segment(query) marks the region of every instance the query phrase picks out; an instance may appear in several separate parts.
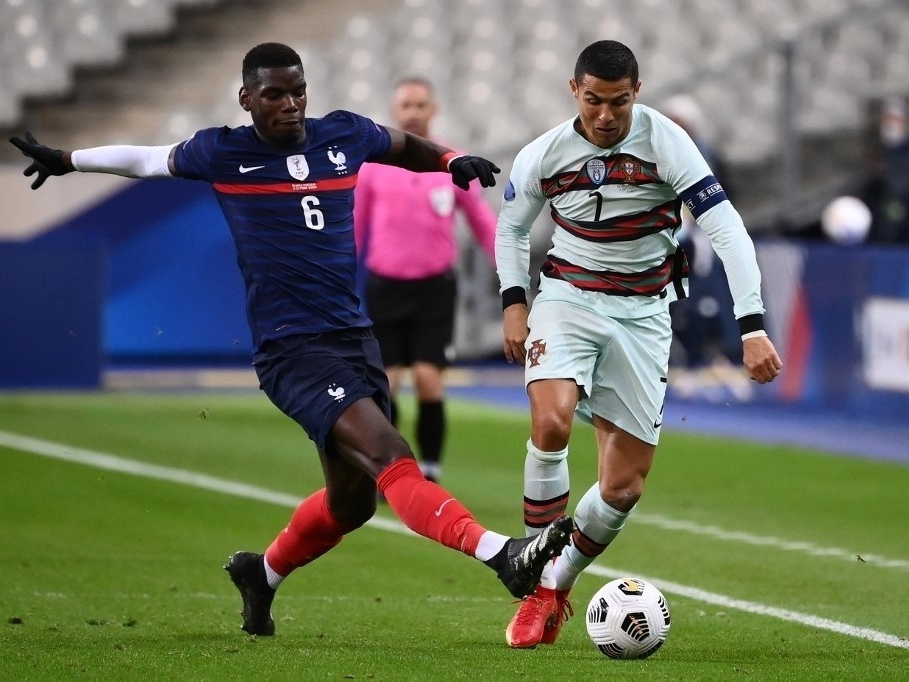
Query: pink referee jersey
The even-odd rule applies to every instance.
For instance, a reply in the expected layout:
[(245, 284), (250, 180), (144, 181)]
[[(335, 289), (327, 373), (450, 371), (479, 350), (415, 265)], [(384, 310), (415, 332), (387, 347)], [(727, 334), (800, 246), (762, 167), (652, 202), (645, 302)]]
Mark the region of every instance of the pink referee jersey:
[(373, 274), (394, 279), (407, 280), (421, 279), (443, 273), (452, 268), (458, 257), (454, 226), (456, 209), (462, 211), (476, 240), (487, 254), (491, 263), (495, 263), (494, 246), (497, 215), (484, 199), (479, 186), (466, 191), (454, 186), (448, 173), (417, 173), (387, 165), (368, 163), (360, 167), (355, 193), (354, 222), (357, 247), (359, 254), (366, 247), (366, 267)]

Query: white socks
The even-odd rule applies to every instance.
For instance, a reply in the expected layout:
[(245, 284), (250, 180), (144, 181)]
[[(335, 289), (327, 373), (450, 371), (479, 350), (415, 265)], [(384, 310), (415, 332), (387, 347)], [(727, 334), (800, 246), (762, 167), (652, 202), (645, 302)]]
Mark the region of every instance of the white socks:
[(268, 585), (273, 589), (277, 589), (285, 577), (277, 573), (268, 563), (267, 558), (263, 557), (264, 568)]
[(479, 561), (487, 561), (492, 558), (502, 550), (510, 538), (504, 535), (491, 531), (487, 531), (482, 534), (474, 555)]
[[(569, 471), (567, 461), (568, 449), (552, 452), (543, 451), (534, 446), (531, 440), (528, 440), (524, 472), (524, 508), (525, 530), (527, 536), (538, 534), (541, 529), (538, 525), (545, 519), (551, 519), (559, 512), (563, 512), (568, 503), (569, 485)], [(541, 579), (541, 586), (552, 587), (552, 580), (550, 574), (553, 564), (549, 563), (544, 570)], [(536, 521), (536, 525), (529, 525), (527, 521)]]
[(595, 483), (583, 496), (575, 509), (574, 518), (576, 527), (585, 540), (591, 543), (586, 549), (587, 553), (582, 553), (573, 542), (563, 550), (562, 554), (557, 558), (551, 571), (551, 577), (556, 588), (563, 590), (573, 587), (579, 575), (614, 539), (622, 529), (627, 518), (633, 509), (628, 512), (620, 512), (603, 501), (599, 492), (599, 484)]
[[(566, 505), (569, 491), (569, 471), (567, 462), (568, 448), (555, 452), (545, 452), (535, 447), (529, 439), (527, 445), (527, 454), (525, 458), (524, 479), (525, 521), (530, 511), (527, 504), (527, 500), (533, 501), (537, 505), (564, 497)], [(533, 535), (540, 532), (539, 528), (526, 526), (527, 535)]]

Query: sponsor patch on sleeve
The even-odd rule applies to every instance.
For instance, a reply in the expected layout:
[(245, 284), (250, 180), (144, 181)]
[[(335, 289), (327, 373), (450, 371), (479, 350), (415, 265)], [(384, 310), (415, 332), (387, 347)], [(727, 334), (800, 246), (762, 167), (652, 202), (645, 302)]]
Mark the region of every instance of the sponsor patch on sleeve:
[(704, 178), (689, 188), (683, 191), (680, 196), (689, 210), (696, 219), (711, 208), (728, 198), (722, 186), (713, 175)]

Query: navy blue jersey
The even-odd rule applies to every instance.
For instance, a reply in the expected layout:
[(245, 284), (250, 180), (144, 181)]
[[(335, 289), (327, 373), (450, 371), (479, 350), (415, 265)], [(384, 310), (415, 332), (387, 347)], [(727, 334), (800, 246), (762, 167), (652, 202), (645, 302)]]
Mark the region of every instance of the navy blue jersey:
[(320, 119), (305, 119), (306, 140), (294, 147), (279, 147), (260, 141), (252, 126), (213, 128), (198, 131), (193, 137), (177, 145), (174, 161), (176, 177), (208, 181), (213, 187), (236, 244), (238, 260), (247, 291), (247, 316), (256, 349), (266, 341), (295, 334), (315, 334), (333, 330), (368, 327), (371, 323), (362, 312), (356, 289), (356, 252), (353, 229), (353, 191), (361, 164), (387, 154), (391, 143), (389, 132), (369, 119), (350, 112), (334, 111)]

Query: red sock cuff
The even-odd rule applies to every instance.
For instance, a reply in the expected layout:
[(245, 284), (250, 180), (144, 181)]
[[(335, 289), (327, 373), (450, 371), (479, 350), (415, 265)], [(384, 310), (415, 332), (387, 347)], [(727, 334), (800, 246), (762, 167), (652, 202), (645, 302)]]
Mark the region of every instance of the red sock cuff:
[(416, 460), (409, 458), (401, 458), (390, 465), (377, 477), (376, 481), (378, 489), (384, 493), (387, 488), (402, 478), (416, 474), (421, 479), (425, 478), (420, 470)]

